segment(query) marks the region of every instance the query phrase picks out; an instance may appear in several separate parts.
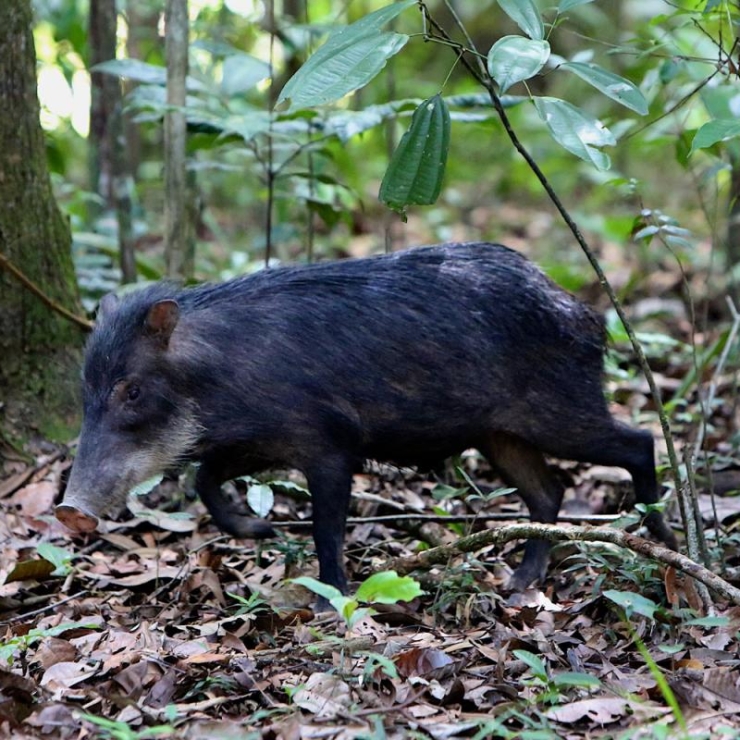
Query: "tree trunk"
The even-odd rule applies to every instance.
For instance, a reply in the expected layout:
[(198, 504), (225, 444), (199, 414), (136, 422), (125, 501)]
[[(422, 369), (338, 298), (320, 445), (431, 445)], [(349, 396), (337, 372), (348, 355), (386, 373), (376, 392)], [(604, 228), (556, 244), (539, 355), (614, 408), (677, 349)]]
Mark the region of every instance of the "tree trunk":
[(167, 277), (177, 279), (192, 278), (194, 267), (194, 237), (190, 222), (191, 212), (188, 206), (187, 155), (186, 150), (186, 117), (183, 111), (186, 101), (186, 84), (189, 44), (188, 5), (187, 0), (167, 0), (165, 17), (167, 66), (167, 99), (168, 109), (165, 115), (165, 249)]
[[(0, 4), (0, 188), (0, 254), (40, 288), (47, 297), (63, 307), (79, 312), (76, 284), (71, 256), (69, 227), (56, 206), (48, 172), (44, 137), (39, 121), (39, 106), (36, 89), (36, 61), (32, 30), (31, 0), (3, 0)], [(7, 270), (0, 270), (0, 435), (27, 437), (35, 428), (46, 436), (59, 437), (65, 434), (76, 406), (74, 390), (78, 382), (79, 350), (84, 338), (79, 328), (48, 308)]]
[[(91, 95), (89, 149), (90, 167), (90, 189), (102, 197), (109, 209), (114, 207), (113, 180), (113, 167), (116, 131), (115, 124), (121, 99), (120, 80), (115, 76), (92, 71), (91, 76)], [(99, 0), (90, 5), (89, 27), (90, 67), (116, 58), (116, 28), (117, 16), (115, 0)]]

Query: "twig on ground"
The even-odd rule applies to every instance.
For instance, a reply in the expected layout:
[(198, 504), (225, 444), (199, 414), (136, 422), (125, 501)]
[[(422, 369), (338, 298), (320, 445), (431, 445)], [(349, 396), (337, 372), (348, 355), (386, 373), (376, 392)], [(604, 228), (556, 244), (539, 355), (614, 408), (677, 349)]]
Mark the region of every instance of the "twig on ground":
[[(63, 599), (57, 600), (33, 611), (29, 611), (14, 617), (0, 621), (0, 626), (4, 626), (21, 621), (24, 621), (49, 611), (55, 611), (62, 605), (72, 600), (86, 596), (89, 592), (86, 588)], [(31, 597), (41, 600), (47, 600), (52, 598), (53, 594), (47, 594), (37, 597)], [(26, 604), (30, 603), (30, 599), (13, 608), (15, 610), (21, 609)]]
[[(523, 514), (515, 512), (488, 514), (464, 515), (405, 514), (361, 517), (351, 517), (347, 519), (347, 525), (358, 525), (371, 523), (394, 524), (409, 522), (427, 523), (431, 522), (443, 524), (458, 523), (465, 523), (472, 524), (476, 522), (497, 521), (510, 521), (522, 519)], [(574, 523), (607, 524), (623, 519), (622, 515), (600, 515), (596, 514), (580, 515), (576, 514), (572, 515), (562, 513), (558, 515), (558, 520), (565, 523)], [(278, 529), (310, 529), (312, 525), (312, 520), (292, 521), (269, 521), (272, 527)]]
[(536, 538), (552, 541), (583, 541), (613, 544), (674, 567), (692, 577), (733, 603), (740, 606), (740, 590), (702, 566), (682, 554), (622, 530), (614, 529), (554, 525), (535, 523), (506, 525), (461, 538), (451, 545), (438, 547), (407, 557), (397, 558), (383, 565), (383, 569), (394, 569), (402, 575), (418, 568), (426, 568), (435, 564), (446, 563), (450, 558), (462, 553), (474, 551), (490, 545), (500, 545), (512, 540)]

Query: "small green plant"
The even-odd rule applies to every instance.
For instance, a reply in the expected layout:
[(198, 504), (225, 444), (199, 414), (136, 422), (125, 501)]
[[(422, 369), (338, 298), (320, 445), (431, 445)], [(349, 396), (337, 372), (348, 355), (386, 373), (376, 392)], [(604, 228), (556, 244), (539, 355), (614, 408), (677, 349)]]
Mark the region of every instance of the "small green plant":
[(394, 571), (386, 571), (372, 575), (361, 584), (354, 597), (345, 596), (336, 588), (310, 577), (300, 577), (292, 580), (327, 600), (344, 620), (349, 630), (360, 620), (376, 612), (369, 606), (361, 607), (360, 604), (394, 604), (400, 601), (410, 601), (423, 593), (419, 585), (413, 578), (400, 576)]
[(366, 683), (375, 677), (379, 671), (388, 678), (394, 680), (400, 678), (395, 664), (391, 659), (376, 652), (359, 653), (367, 658), (363, 668), (362, 676), (363, 678), (363, 683)]
[[(660, 566), (657, 562), (646, 560), (630, 550), (618, 550), (592, 546), (590, 543), (573, 543), (577, 551), (566, 558), (563, 573), (587, 572), (590, 589), (594, 595), (601, 594), (609, 587), (621, 590), (646, 594), (660, 594), (663, 588)], [(627, 514), (618, 521), (619, 525), (636, 523), (636, 517)]]
[(228, 591), (226, 595), (238, 602), (239, 606), (234, 616), (249, 615), (265, 612), (271, 610), (270, 604), (257, 593), (253, 593), (247, 598)]
[(135, 730), (126, 723), (89, 714), (84, 713), (80, 715), (83, 720), (99, 727), (104, 738), (110, 738), (113, 740), (152, 740), (156, 738), (161, 738), (174, 737), (176, 731), (173, 725), (161, 725)]
[(0, 643), (0, 662), (5, 662), (9, 667), (12, 663), (16, 653), (24, 653), (32, 645), (41, 640), (52, 637), (56, 637), (69, 630), (85, 629), (94, 630), (99, 629), (99, 625), (83, 623), (65, 623), (56, 626), (43, 629), (36, 628), (29, 630), (26, 634), (14, 636)]
[(631, 637), (649, 669), (663, 698), (673, 715), (684, 736), (688, 736), (688, 730), (686, 722), (675, 694), (669, 684), (663, 672), (651, 655), (644, 643), (633, 628), (630, 620), (635, 613), (653, 621), (656, 613), (663, 611), (657, 604), (638, 594), (628, 592), (606, 591), (604, 596), (616, 604), (621, 614), (622, 619)]
[(575, 672), (567, 672), (549, 673), (543, 660), (538, 656), (528, 651), (522, 650), (514, 650), (513, 654), (528, 666), (533, 677), (522, 682), (538, 688), (537, 703), (542, 704), (552, 705), (560, 701), (564, 690), (570, 688), (579, 688), (587, 691), (600, 688), (601, 684), (598, 678), (585, 673)]

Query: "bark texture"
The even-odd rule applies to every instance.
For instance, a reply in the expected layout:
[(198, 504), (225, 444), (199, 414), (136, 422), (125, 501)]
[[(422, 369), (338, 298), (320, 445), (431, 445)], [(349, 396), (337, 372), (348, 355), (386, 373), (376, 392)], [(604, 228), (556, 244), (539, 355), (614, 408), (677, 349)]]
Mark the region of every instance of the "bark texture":
[(188, 69), (188, 0), (166, 0), (167, 99), (168, 109), (165, 115), (165, 247), (167, 276), (176, 279), (191, 278), (193, 273), (194, 251), (192, 230), (190, 226), (191, 218), (188, 206), (187, 157), (186, 149), (187, 123), (183, 109), (186, 102), (186, 80)]
[[(3, 0), (0, 4), (0, 180), (0, 252), (56, 303), (79, 313), (76, 284), (71, 256), (69, 227), (59, 211), (53, 196), (47, 165), (44, 135), (39, 122), (39, 106), (36, 88), (36, 59), (32, 31), (32, 14), (30, 0)], [(45, 434), (62, 432), (76, 406), (74, 400), (79, 353), (84, 337), (80, 329), (48, 308), (6, 271), (0, 270), (0, 434), (27, 434), (37, 428)]]

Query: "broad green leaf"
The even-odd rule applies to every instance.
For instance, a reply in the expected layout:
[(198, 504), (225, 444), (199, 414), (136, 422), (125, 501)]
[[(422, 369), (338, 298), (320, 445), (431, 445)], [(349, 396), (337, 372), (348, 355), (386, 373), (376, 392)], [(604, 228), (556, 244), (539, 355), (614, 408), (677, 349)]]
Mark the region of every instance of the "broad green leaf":
[(286, 84), (281, 92), (276, 105), (278, 111), (292, 111), (327, 104), (340, 98), (367, 84), (382, 70), (389, 58), (397, 53), (408, 42), (408, 35), (380, 31), (381, 28), (406, 9), (416, 4), (416, 0), (404, 0), (380, 9), (356, 22), (332, 32), (323, 46), (318, 49)]
[(616, 140), (609, 130), (599, 121), (572, 105), (559, 99), (550, 97), (536, 97), (534, 101), (536, 109), (555, 140), (563, 147), (583, 160), (590, 162), (600, 170), (610, 169), (610, 158), (596, 147), (615, 145)]
[(197, 108), (186, 107), (184, 110), (189, 126), (203, 133), (208, 132), (222, 136), (237, 135), (247, 142), (270, 128), (270, 114), (265, 111), (253, 110), (237, 114), (213, 112)]
[(575, 7), (593, 2), (593, 0), (561, 0), (558, 6), (557, 10), (558, 14), (564, 13), (574, 7)]
[[(149, 64), (135, 59), (123, 58), (105, 61), (94, 66), (91, 71), (123, 77), (147, 84), (166, 85), (166, 67), (159, 65)], [(202, 83), (189, 76), (186, 81), (188, 91), (206, 91), (206, 86)]]
[(565, 672), (553, 675), (551, 680), (553, 684), (559, 688), (571, 687), (594, 688), (598, 688), (602, 685), (599, 679), (589, 674), (576, 672)]
[(428, 205), (435, 202), (440, 192), (446, 164), (450, 132), (450, 116), (448, 106), (439, 94), (422, 103), (413, 114), (409, 129), (405, 132), (394, 153), (381, 185), (379, 199), (395, 211), (403, 212), (409, 204)]
[(268, 64), (248, 54), (241, 53), (228, 56), (223, 63), (221, 89), (225, 95), (231, 96), (246, 92), (252, 89), (260, 82), (270, 76), (270, 69)]
[(607, 598), (622, 608), (628, 618), (633, 614), (639, 614), (653, 620), (655, 612), (658, 608), (657, 604), (649, 599), (639, 594), (631, 592), (622, 592), (614, 590), (607, 590), (602, 594)]
[(531, 39), (538, 40), (544, 39), (544, 26), (540, 12), (534, 0), (498, 0), (498, 4), (504, 11)]
[(378, 572), (366, 579), (359, 588), (356, 594), (356, 600), (368, 603), (394, 604), (400, 601), (410, 601), (423, 593), (418, 583), (411, 577), (401, 577), (394, 571)]
[(270, 486), (265, 484), (256, 484), (250, 486), (247, 490), (247, 501), (252, 510), (259, 516), (264, 517), (272, 510), (274, 503), (274, 495)]
[(645, 115), (648, 111), (648, 104), (641, 92), (632, 82), (593, 63), (567, 62), (559, 67), (572, 72), (610, 98), (641, 115)]
[(316, 594), (330, 600), (344, 597), (340, 590), (333, 586), (324, 583), (316, 579), (307, 576), (303, 576), (291, 580), (293, 582), (304, 587)]
[(721, 141), (740, 136), (740, 121), (736, 119), (717, 119), (709, 122), (701, 126), (695, 135), (692, 144), (690, 153), (692, 154), (699, 149), (707, 148)]
[(488, 55), (488, 71), (499, 86), (502, 93), (518, 82), (529, 79), (539, 72), (547, 61), (550, 55), (550, 47), (548, 42), (544, 40), (534, 40), (519, 36), (510, 35), (499, 39), (491, 48)]
[(52, 575), (66, 575), (70, 570), (70, 564), (73, 557), (72, 553), (64, 549), (47, 542), (42, 542), (37, 547), (37, 553), (42, 558), (53, 565), (55, 569)]

